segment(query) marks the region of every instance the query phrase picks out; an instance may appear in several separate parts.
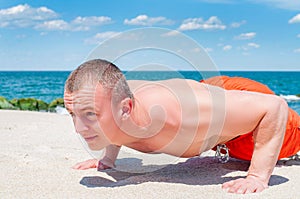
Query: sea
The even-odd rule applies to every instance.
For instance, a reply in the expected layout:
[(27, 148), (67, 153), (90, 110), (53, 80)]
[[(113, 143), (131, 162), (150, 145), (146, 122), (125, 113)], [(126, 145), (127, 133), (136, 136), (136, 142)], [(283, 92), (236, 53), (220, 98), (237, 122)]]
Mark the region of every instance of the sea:
[[(271, 72), (255, 71), (234, 71), (208, 72), (186, 71), (123, 71), (128, 80), (132, 79), (147, 80), (160, 80), (172, 78), (184, 78), (193, 79), (198, 81), (204, 78), (216, 75), (225, 75), (233, 77), (237, 76), (249, 78), (267, 85), (272, 90), (278, 95), (284, 98), (288, 102), (289, 106), (300, 114), (300, 97), (296, 96), (300, 94), (300, 71), (296, 72), (281, 72), (275, 71)], [(64, 84), (71, 71), (0, 71), (0, 95), (10, 100), (14, 98), (34, 98), (42, 100), (48, 103), (57, 98), (63, 98)]]

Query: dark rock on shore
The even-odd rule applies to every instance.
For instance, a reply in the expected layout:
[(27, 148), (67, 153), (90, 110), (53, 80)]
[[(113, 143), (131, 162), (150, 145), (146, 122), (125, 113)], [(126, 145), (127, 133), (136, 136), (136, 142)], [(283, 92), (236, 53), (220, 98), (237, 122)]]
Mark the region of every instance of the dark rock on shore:
[(55, 112), (55, 109), (57, 106), (64, 107), (64, 102), (63, 98), (58, 98), (54, 100), (48, 105), (48, 111), (53, 112)]
[(16, 109), (7, 99), (1, 96), (0, 97), (0, 109), (10, 109), (11, 110)]
[(54, 100), (49, 104), (41, 100), (40, 100), (33, 98), (24, 98), (16, 99), (16, 98), (9, 101), (5, 98), (0, 96), (0, 109), (20, 110), (39, 111), (46, 111), (55, 112), (55, 109), (57, 106), (64, 107), (64, 102), (63, 98), (58, 98)]

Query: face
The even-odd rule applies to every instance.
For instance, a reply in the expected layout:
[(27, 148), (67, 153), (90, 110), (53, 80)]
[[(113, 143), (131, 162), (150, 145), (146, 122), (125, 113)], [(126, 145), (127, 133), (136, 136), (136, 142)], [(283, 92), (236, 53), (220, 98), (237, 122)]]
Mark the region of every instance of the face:
[(72, 116), (74, 125), (77, 133), (78, 133), (84, 138), (88, 145), (90, 149), (95, 150), (100, 150), (110, 144), (114, 144), (117, 132), (120, 131), (114, 118), (114, 115), (111, 104), (111, 96), (104, 92), (102, 86), (98, 86), (96, 87), (84, 87), (78, 91), (71, 93), (65, 92), (64, 99), (66, 108)]

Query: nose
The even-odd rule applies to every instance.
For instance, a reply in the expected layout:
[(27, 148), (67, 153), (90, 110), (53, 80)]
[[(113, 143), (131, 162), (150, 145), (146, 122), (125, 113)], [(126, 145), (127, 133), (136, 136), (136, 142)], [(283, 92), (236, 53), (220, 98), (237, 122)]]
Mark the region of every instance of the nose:
[(87, 125), (86, 125), (82, 119), (79, 118), (81, 117), (76, 117), (74, 120), (74, 124), (75, 128), (78, 133), (86, 131), (89, 129)]

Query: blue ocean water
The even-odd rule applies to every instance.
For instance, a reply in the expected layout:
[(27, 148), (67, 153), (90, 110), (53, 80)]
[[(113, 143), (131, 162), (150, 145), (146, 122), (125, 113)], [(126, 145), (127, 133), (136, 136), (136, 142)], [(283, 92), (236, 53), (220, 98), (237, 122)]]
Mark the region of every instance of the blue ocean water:
[[(7, 99), (32, 97), (43, 100), (49, 103), (54, 99), (63, 97), (64, 83), (71, 71), (62, 72), (54, 71), (44, 71), (40, 72), (32, 71), (2, 71), (0, 74), (0, 96), (6, 97)], [(241, 72), (225, 71), (219, 73), (222, 75), (246, 77), (260, 82), (268, 86), (278, 95), (280, 95), (288, 101), (289, 106), (295, 110), (300, 114), (300, 98), (295, 95), (300, 94), (300, 72)], [(185, 78), (197, 80), (197, 81), (205, 77), (216, 75), (217, 74), (208, 72), (202, 73), (191, 71), (169, 72), (171, 71), (141, 71), (125, 72), (127, 79), (156, 80), (174, 78)]]

